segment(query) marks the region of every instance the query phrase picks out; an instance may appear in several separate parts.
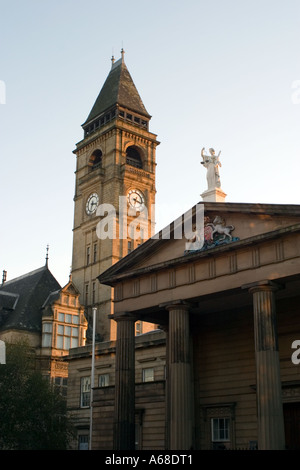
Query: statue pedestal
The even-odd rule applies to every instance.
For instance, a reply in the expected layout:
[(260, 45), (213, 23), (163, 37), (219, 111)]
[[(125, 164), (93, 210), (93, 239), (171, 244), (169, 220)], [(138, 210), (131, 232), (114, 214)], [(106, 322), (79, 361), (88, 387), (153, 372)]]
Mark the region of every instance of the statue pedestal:
[(225, 202), (225, 199), (227, 195), (224, 192), (221, 188), (217, 188), (213, 189), (207, 190), (201, 194), (201, 196), (204, 202)]

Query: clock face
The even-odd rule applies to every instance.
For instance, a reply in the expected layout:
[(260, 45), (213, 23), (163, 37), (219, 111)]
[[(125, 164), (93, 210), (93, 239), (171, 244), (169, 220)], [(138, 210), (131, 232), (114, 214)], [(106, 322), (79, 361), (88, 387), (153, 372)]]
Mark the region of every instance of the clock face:
[(89, 215), (93, 214), (96, 210), (98, 206), (99, 201), (99, 197), (97, 193), (93, 193), (88, 197), (86, 205), (86, 211), (88, 215)]
[(137, 210), (142, 211), (145, 207), (145, 199), (143, 194), (140, 190), (134, 189), (133, 189), (129, 191), (127, 196), (129, 205), (133, 208)]

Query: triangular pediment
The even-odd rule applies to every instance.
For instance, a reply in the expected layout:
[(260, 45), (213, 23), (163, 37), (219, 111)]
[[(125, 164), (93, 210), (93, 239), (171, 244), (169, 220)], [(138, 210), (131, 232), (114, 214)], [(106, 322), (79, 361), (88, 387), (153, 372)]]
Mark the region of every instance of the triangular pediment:
[[(257, 242), (280, 236), (289, 231), (300, 230), (300, 206), (294, 205), (250, 204), (226, 203), (199, 203), (168, 226), (102, 274), (99, 278), (100, 282), (113, 284), (116, 280), (131, 274), (162, 268), (173, 264), (185, 262), (184, 257), (201, 256), (210, 256), (218, 251), (229, 248), (233, 249), (244, 244)], [(204, 226), (201, 242), (197, 236), (197, 227), (195, 221), (195, 212), (202, 205)], [(188, 221), (193, 213), (192, 229), (195, 231), (189, 239), (191, 225)]]
[(63, 294), (67, 294), (72, 295), (79, 296), (80, 294), (77, 288), (72, 281), (73, 280), (70, 280), (67, 285), (64, 286), (61, 291)]

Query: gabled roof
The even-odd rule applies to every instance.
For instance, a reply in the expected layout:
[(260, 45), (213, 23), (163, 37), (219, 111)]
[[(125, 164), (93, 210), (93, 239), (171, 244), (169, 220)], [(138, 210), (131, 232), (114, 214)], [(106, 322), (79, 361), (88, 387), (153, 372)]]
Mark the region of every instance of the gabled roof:
[(50, 292), (43, 305), (42, 304), (42, 308), (47, 308), (45, 307), (50, 306), (56, 301), (60, 300), (62, 294), (69, 294), (74, 295), (78, 297), (80, 296), (80, 292), (79, 291), (70, 278), (69, 282), (62, 288), (60, 288), (56, 291)]
[(110, 72), (96, 100), (88, 117), (83, 126), (108, 110), (118, 105), (120, 106), (136, 112), (150, 118), (150, 117), (143, 103), (122, 57), (122, 58), (113, 64)]
[[(219, 214), (225, 215), (227, 221), (234, 219), (238, 222), (239, 217), (243, 222), (243, 232), (240, 238), (242, 228), (235, 222), (235, 231), (238, 238), (233, 243), (219, 246), (208, 250), (185, 254), (185, 239), (174, 239), (174, 227), (179, 225), (183, 227), (184, 213), (164, 229), (145, 242), (101, 274), (98, 278), (100, 283), (114, 286), (126, 278), (134, 277), (168, 267), (173, 267), (188, 262), (192, 259), (210, 256), (220, 251), (229, 250), (270, 239), (279, 237), (287, 233), (300, 232), (300, 205), (259, 204), (239, 203), (216, 203), (200, 202), (199, 204), (204, 205), (204, 215)], [(195, 215), (196, 205), (188, 213)], [(163, 232), (170, 233), (170, 238), (164, 238)]]
[(50, 271), (47, 266), (43, 267), (7, 282), (0, 287), (0, 297), (2, 300), (0, 304), (0, 330), (17, 329), (41, 332), (42, 306), (51, 293), (58, 291), (61, 287)]

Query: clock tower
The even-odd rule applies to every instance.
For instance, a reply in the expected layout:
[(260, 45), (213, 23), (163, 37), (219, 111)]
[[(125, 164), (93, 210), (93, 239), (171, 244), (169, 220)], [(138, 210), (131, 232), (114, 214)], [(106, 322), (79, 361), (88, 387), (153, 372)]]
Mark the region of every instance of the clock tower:
[[(151, 117), (146, 110), (124, 61), (124, 50), (116, 63), (112, 57), (111, 69), (89, 115), (83, 125), (84, 137), (76, 146), (76, 180), (74, 202), (73, 251), (72, 260), (72, 279), (81, 294), (81, 303), (85, 306), (89, 324), (92, 317), (92, 308), (97, 306), (97, 319), (96, 332), (100, 340), (104, 341), (116, 339), (116, 323), (107, 317), (113, 313), (113, 292), (111, 288), (100, 284), (96, 277), (134, 249), (153, 234), (154, 222), (156, 152), (157, 136), (149, 131), (149, 122)], [(150, 329), (146, 324), (137, 324), (140, 333)]]

